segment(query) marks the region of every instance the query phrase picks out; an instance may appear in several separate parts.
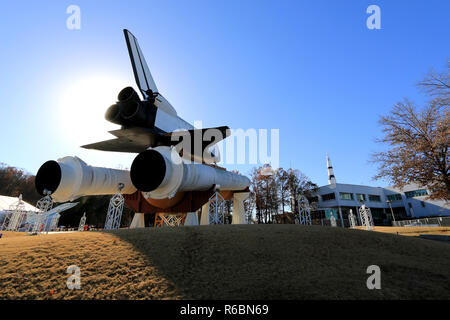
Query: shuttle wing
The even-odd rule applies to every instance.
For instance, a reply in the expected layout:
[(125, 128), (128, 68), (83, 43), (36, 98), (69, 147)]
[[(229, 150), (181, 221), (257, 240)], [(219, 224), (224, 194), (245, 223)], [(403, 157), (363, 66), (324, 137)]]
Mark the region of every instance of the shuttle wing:
[[(224, 139), (230, 135), (230, 131), (228, 126), (221, 126), (221, 127), (198, 129), (177, 131), (168, 133), (164, 133), (156, 130), (138, 127), (128, 128), (111, 131), (109, 132), (118, 138), (109, 140), (108, 140), (82, 146), (82, 148), (117, 152), (138, 153), (155, 146), (162, 145), (169, 146), (176, 145), (182, 141), (182, 138), (172, 138), (172, 135), (180, 137), (178, 136), (190, 135), (192, 144), (196, 136), (204, 137), (206, 130), (215, 129), (215, 133), (220, 133), (213, 138), (205, 141), (202, 140), (202, 151), (209, 145), (213, 145)], [(193, 145), (191, 150), (194, 150)]]
[(138, 127), (129, 128), (110, 131), (109, 132), (118, 138), (81, 146), (84, 148), (89, 149), (94, 149), (104, 151), (124, 152), (131, 153), (138, 153), (143, 151), (158, 144), (165, 144), (170, 139), (155, 130)]
[[(194, 141), (195, 137), (199, 136), (200, 137), (206, 137), (202, 141), (202, 150), (209, 146), (211, 146), (226, 138), (230, 135), (230, 131), (228, 126), (220, 126), (222, 127), (205, 128), (201, 129), (183, 130), (165, 134), (166, 136), (170, 137), (170, 145), (174, 145), (178, 144), (178, 139), (172, 139), (172, 135), (181, 136), (188, 134), (190, 135), (192, 144)], [(210, 130), (214, 130), (216, 132), (211, 132), (211, 135), (205, 136), (205, 133)], [(193, 145), (191, 150), (195, 150)], [(213, 138), (210, 136), (213, 135)]]

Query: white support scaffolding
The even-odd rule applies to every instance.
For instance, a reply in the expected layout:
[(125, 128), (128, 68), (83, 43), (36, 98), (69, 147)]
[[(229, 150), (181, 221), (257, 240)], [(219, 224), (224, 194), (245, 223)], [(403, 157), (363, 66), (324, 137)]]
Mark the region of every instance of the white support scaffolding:
[(354, 210), (350, 209), (350, 212), (348, 216), (351, 229), (352, 228), (353, 228), (357, 226), (356, 218), (354, 214), (353, 215), (353, 211)]
[(224, 200), (224, 224), (230, 224), (232, 221), (232, 211), (235, 209), (232, 209), (233, 201), (231, 200)]
[(37, 201), (36, 207), (39, 211), (36, 213), (32, 214), (31, 221), (27, 230), (33, 234), (38, 234), (45, 231), (48, 232), (50, 228), (51, 221), (49, 221), (50, 216), (49, 216), (48, 212), (53, 206), (53, 200), (51, 196), (51, 192), (44, 189), (44, 197)]
[(37, 203), (36, 207), (39, 211), (44, 212), (46, 212), (50, 210), (53, 206), (53, 200), (50, 194), (52, 194), (48, 191), (45, 191), (43, 192), (47, 194), (44, 197), (37, 201)]
[(41, 212), (33, 215), (33, 219), (27, 231), (33, 234), (38, 234), (44, 231), (45, 231), (46, 224), (48, 216), (45, 212)]
[(225, 201), (221, 194), (217, 190), (209, 199), (209, 210), (208, 214), (209, 220), (209, 224), (225, 224)]
[(79, 228), (78, 226), (78, 231), (84, 231), (85, 226), (86, 222), (86, 213), (85, 211), (81, 219), (80, 218)]
[(109, 205), (106, 219), (104, 229), (109, 230), (119, 229), (121, 221), (124, 204), (124, 199), (121, 193), (121, 189), (122, 190), (124, 186), (121, 182), (118, 187), (118, 191), (111, 199)]
[(7, 230), (11, 217), (13, 212), (9, 210), (5, 213), (4, 219), (0, 228), (1, 228), (0, 230)]
[(6, 226), (6, 230), (11, 231), (18, 231), (25, 220), (27, 212), (26, 212), (24, 203), (22, 200), (22, 194), (19, 194), (19, 199), (16, 203), (12, 204), (9, 208), (10, 213), (8, 223)]
[(363, 205), (359, 208), (359, 213), (361, 221), (361, 225), (366, 227), (366, 230), (371, 230), (374, 225), (370, 208), (366, 207), (365, 204), (361, 204)]
[(61, 215), (59, 213), (55, 213), (50, 223), (49, 230), (52, 231), (56, 231), (58, 229), (58, 225), (59, 221)]
[(298, 217), (295, 219), (296, 223), (303, 225), (312, 225), (309, 202), (305, 196), (303, 195), (302, 194), (298, 200), (298, 204), (299, 210)]
[(27, 216), (26, 220), (25, 229), (24, 231), (30, 233), (32, 231), (37, 214), (36, 212), (27, 212)]

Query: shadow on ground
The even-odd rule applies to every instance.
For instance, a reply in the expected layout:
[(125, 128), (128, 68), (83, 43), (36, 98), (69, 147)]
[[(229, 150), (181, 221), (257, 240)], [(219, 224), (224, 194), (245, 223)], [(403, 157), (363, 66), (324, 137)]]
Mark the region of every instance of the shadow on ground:
[[(178, 296), (187, 299), (450, 299), (450, 248), (448, 244), (421, 239), (373, 232), (316, 226), (282, 225), (218, 225), (196, 227), (118, 230), (109, 232), (129, 243), (166, 279), (174, 284)], [(381, 290), (368, 290), (366, 283), (369, 276), (366, 272), (369, 265), (378, 265), (381, 269)]]

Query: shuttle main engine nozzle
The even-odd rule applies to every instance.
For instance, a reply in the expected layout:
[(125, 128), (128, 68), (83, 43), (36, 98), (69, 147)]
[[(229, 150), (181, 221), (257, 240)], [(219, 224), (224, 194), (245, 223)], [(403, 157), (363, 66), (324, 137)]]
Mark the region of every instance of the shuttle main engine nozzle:
[(131, 87), (126, 87), (119, 92), (118, 97), (118, 102), (110, 106), (105, 113), (105, 119), (113, 123), (121, 125), (130, 126), (152, 127), (154, 122), (154, 116), (155, 107), (152, 108), (152, 103), (148, 101), (141, 101), (136, 91)]
[(72, 201), (82, 196), (97, 195), (109, 195), (117, 193), (119, 184), (122, 183), (125, 187), (120, 191), (124, 194), (130, 194), (135, 192), (136, 190), (131, 181), (129, 171), (124, 170), (96, 167), (90, 166), (77, 157), (69, 157), (60, 158), (56, 161), (51, 160), (44, 163), (39, 169), (35, 179), (35, 185), (39, 194), (45, 195), (45, 191), (51, 192), (52, 198), (57, 202)]
[(134, 160), (130, 171), (131, 181), (137, 189), (146, 193), (146, 197), (154, 199), (162, 199), (174, 197), (177, 192), (184, 191), (198, 191), (207, 190), (215, 186), (220, 186), (220, 190), (234, 190), (232, 191), (245, 190), (250, 184), (250, 180), (245, 176), (219, 168), (208, 165), (192, 162), (188, 162), (180, 157), (178, 153), (174, 147), (161, 146), (141, 152)]

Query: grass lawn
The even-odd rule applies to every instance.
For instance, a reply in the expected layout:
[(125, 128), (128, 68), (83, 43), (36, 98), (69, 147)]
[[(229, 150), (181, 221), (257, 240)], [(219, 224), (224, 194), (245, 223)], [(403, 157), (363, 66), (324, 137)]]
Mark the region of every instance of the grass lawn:
[[(19, 236), (6, 232), (0, 240), (0, 299), (450, 299), (450, 246), (446, 243), (391, 234), (317, 226), (281, 225), (219, 225), (194, 227), (120, 230), (109, 232), (80, 232), (30, 236)], [(67, 267), (74, 264), (80, 267), (82, 288), (78, 290), (66, 289)], [(368, 265), (378, 265), (381, 269), (381, 290), (368, 290), (366, 285)]]
[[(386, 227), (378, 226), (373, 227), (373, 231), (379, 232), (396, 234), (400, 235), (409, 236), (432, 235), (446, 235), (450, 236), (450, 227), (429, 227), (425, 226), (415, 227), (392, 227), (388, 226)], [(365, 230), (365, 227), (359, 226), (355, 229)]]

